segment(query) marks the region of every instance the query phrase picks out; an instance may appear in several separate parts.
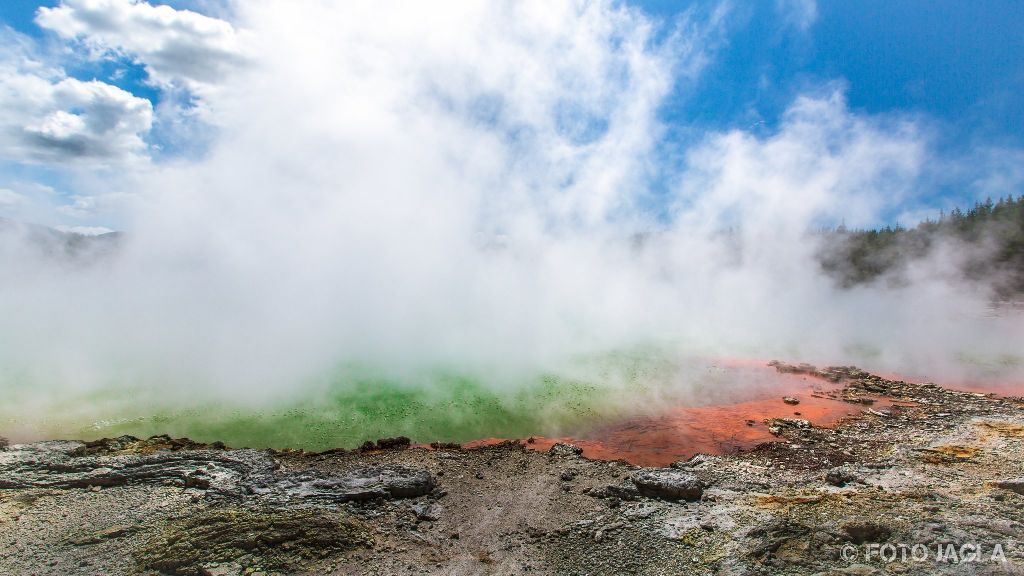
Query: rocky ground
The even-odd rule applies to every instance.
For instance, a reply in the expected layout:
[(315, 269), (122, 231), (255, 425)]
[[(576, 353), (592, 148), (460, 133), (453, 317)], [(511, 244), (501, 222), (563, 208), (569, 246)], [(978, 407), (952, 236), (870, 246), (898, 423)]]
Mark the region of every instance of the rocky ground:
[[(466, 450), (457, 446), (410, 447), (405, 439), (382, 440), (355, 451), (308, 452), (232, 449), (164, 437), (0, 445), (0, 574), (138, 574), (227, 575), (256, 574), (818, 574), (1024, 574), (1024, 401), (888, 380), (851, 368), (776, 365), (779, 370), (804, 372), (845, 384), (837, 397), (862, 406), (863, 413), (829, 430), (795, 418), (767, 422), (779, 440), (729, 457), (700, 455), (662, 470), (584, 459), (573, 445), (559, 444), (547, 452), (532, 451), (522, 442)], [(877, 410), (881, 396), (901, 401)]]

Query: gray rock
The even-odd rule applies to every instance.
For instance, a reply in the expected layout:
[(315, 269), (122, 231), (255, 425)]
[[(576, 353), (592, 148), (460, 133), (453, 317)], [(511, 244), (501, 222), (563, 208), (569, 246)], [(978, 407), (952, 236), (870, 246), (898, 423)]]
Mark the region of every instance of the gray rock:
[(0, 489), (35, 488), (64, 489), (125, 486), (130, 485), (175, 485), (203, 490), (211, 495), (235, 499), (253, 495), (280, 502), (296, 499), (305, 499), (335, 502), (418, 497), (429, 493), (435, 488), (435, 480), (427, 470), (394, 465), (357, 468), (340, 474), (330, 474), (314, 470), (286, 473), (279, 471), (277, 463), (267, 451), (253, 450), (192, 450), (177, 452), (159, 452), (144, 455), (128, 454), (109, 456), (73, 456), (80, 443), (63, 446), (50, 446), (39, 443), (5, 455), (13, 456), (0, 463)]
[(994, 487), (1012, 491), (1018, 494), (1024, 495), (1024, 478), (1018, 478), (1014, 479), (1010, 479), (1001, 481), (997, 481), (992, 483)]
[(639, 498), (640, 494), (635, 485), (630, 482), (625, 482), (619, 485), (609, 485), (602, 489), (592, 490), (590, 495), (600, 498), (608, 498), (614, 501), (623, 500), (631, 501)]
[(172, 484), (213, 490), (226, 494), (237, 494), (243, 479), (271, 474), (274, 462), (264, 452), (251, 450), (234, 451), (230, 455), (217, 451), (159, 452), (146, 455), (91, 456), (73, 457), (74, 448), (67, 450), (40, 444), (24, 445), (12, 458), (0, 465), (0, 488), (44, 488), (57, 489), (111, 487), (138, 484), (163, 485)]
[[(286, 493), (307, 499), (341, 502), (397, 498), (412, 498), (428, 494), (435, 488), (435, 481), (432, 475), (426, 470), (394, 465), (395, 466), (379, 466), (356, 469), (340, 476), (317, 477), (309, 478), (301, 476), (295, 479), (283, 479), (278, 483)], [(270, 484), (271, 490), (276, 486)]]
[(418, 504), (411, 507), (418, 520), (423, 521), (435, 521), (439, 519), (443, 509), (440, 505), (431, 503), (432, 504)]
[(236, 576), (242, 574), (242, 567), (233, 563), (228, 563), (226, 564), (213, 564), (202, 568), (200, 573), (203, 576)]
[(555, 443), (549, 450), (549, 454), (553, 456), (573, 457), (582, 455), (583, 451), (582, 448), (572, 444), (564, 443)]
[(863, 479), (849, 466), (841, 466), (830, 469), (826, 473), (824, 479), (826, 483), (834, 486), (841, 487), (853, 483), (862, 483)]
[(636, 486), (639, 493), (643, 495), (671, 501), (686, 500), (690, 501), (699, 500), (703, 493), (703, 484), (695, 477), (682, 471), (669, 468), (645, 469), (638, 470), (631, 474), (630, 478)]
[(712, 455), (699, 453), (684, 461), (679, 461), (672, 463), (671, 467), (680, 469), (687, 468), (700, 468), (713, 466), (720, 463), (721, 459), (719, 457)]

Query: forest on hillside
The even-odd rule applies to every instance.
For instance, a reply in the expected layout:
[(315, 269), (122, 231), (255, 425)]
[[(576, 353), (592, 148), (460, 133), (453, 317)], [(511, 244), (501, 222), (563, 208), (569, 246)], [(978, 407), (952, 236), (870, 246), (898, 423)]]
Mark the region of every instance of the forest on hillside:
[(943, 258), (952, 262), (966, 280), (990, 284), (999, 298), (1019, 298), (1024, 295), (1024, 195), (1014, 199), (1013, 195), (995, 201), (988, 199), (965, 211), (957, 208), (948, 213), (941, 213), (938, 219), (924, 221), (912, 227), (890, 226), (881, 229), (853, 230), (843, 226), (823, 232), (827, 238), (819, 254), (821, 268), (835, 278), (840, 285), (848, 287), (880, 281), (900, 282), (911, 263), (922, 261), (940, 250)]

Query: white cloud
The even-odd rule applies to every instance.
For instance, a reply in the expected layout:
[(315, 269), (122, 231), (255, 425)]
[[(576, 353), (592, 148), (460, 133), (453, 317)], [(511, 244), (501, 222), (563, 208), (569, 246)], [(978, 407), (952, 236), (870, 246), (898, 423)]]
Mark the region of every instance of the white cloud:
[(26, 162), (106, 165), (145, 158), (147, 154), (144, 136), (150, 130), (153, 114), (150, 102), (114, 86), (94, 80), (86, 81), (65, 77), (60, 70), (47, 67), (14, 45), (4, 42), (0, 47), (0, 154), (9, 159)]
[[(974, 158), (968, 159), (973, 165), (974, 170), (964, 166), (964, 170), (975, 175), (975, 180), (969, 184), (974, 197), (968, 200), (982, 201), (986, 198), (996, 199), (1009, 195), (1024, 195), (1024, 150), (1020, 149), (991, 147), (986, 147), (977, 151)], [(984, 167), (979, 174), (978, 166)]]
[[(79, 374), (103, 374), (102, 360), (116, 340), (125, 354), (167, 376), (217, 386), (243, 380), (272, 389), (350, 359), (387, 366), (387, 354), (402, 355), (394, 369), (457, 362), (519, 369), (596, 340), (617, 341), (622, 335), (598, 328), (574, 343), (580, 327), (612, 325), (633, 303), (604, 306), (607, 265), (596, 263), (611, 220), (636, 218), (635, 192), (645, 187), (649, 157), (661, 134), (656, 112), (682, 69), (692, 82), (703, 58), (700, 36), (708, 25), (695, 21), (667, 45), (654, 41), (654, 28), (640, 13), (609, 2), (483, 2), (444, 7), (406, 2), (312, 2), (299, 9), (291, 2), (245, 3), (239, 7), (238, 26), (252, 31), (251, 62), (204, 99), (222, 130), (209, 155), (196, 162), (158, 165), (138, 176), (136, 188), (150, 195), (131, 223), (131, 241), (120, 267), (90, 280), (72, 299), (97, 291), (107, 296), (70, 315), (105, 316), (103, 331), (139, 334), (134, 343), (103, 336), (90, 340)], [(89, 215), (94, 199), (82, 196), (62, 210), (69, 216)], [(293, 339), (287, 358), (270, 351), (278, 338)], [(187, 360), (168, 364), (160, 357), (177, 348)], [(273, 364), (242, 361), (243, 357), (277, 358)], [(580, 296), (592, 280), (601, 294)], [(488, 257), (502, 236), (507, 248)], [(199, 324), (211, 328), (205, 337), (195, 338)], [(124, 304), (111, 311), (102, 302)]]
[(39, 216), (48, 217), (52, 216), (53, 207), (47, 202), (52, 199), (53, 193), (52, 189), (44, 186), (26, 184), (15, 181), (8, 181), (0, 189), (0, 219), (7, 219), (27, 221), (37, 221)]
[(88, 194), (73, 194), (61, 204), (55, 206), (54, 210), (58, 213), (79, 222), (91, 222), (99, 218), (108, 223), (119, 221), (124, 214), (131, 211), (134, 203), (141, 201), (145, 198), (145, 191), (124, 191), (131, 186), (125, 182), (130, 178), (103, 185), (108, 179), (99, 178), (84, 183), (84, 187), (95, 192)]
[(0, 210), (12, 208), (22, 205), (26, 202), (26, 198), (22, 195), (17, 193), (12, 190), (4, 188), (0, 188)]
[(86, 218), (94, 215), (96, 207), (96, 198), (92, 196), (76, 196), (71, 199), (72, 203), (62, 205), (56, 208), (57, 211), (65, 215), (77, 218)]
[(805, 31), (809, 29), (817, 19), (818, 13), (816, 0), (776, 0), (776, 9), (786, 24), (792, 26), (801, 31)]
[(0, 188), (0, 214), (1, 212), (22, 206), (29, 202), (27, 198), (11, 190)]
[[(4, 184), (0, 188), (0, 217), (58, 228), (67, 227), (98, 227), (120, 229), (124, 224), (124, 217), (145, 194), (130, 188), (124, 178), (128, 172), (140, 173), (139, 169), (127, 170), (94, 170), (90, 167), (68, 171), (74, 176), (74, 189), (91, 191), (72, 194), (33, 182), (0, 174)], [(50, 168), (42, 168), (48, 172)]]
[(36, 20), (39, 25), (55, 32), (64, 38), (78, 40), (96, 52), (129, 57), (144, 65), (153, 81), (164, 86), (181, 85), (194, 90), (218, 83), (229, 70), (241, 61), (238, 36), (230, 23), (187, 10), (177, 10), (165, 5), (154, 5), (138, 0), (64, 0), (57, 7), (40, 7)]
[(742, 131), (710, 136), (689, 152), (689, 165), (681, 198), (681, 214), (719, 225), (740, 225), (746, 232), (764, 235), (763, 241), (790, 235), (785, 241), (797, 243), (810, 228), (835, 224), (842, 220), (851, 226), (870, 226), (884, 210), (901, 205), (911, 193), (928, 157), (927, 141), (912, 121), (883, 120), (857, 115), (849, 111), (842, 90), (836, 90), (823, 96), (799, 96), (783, 115), (781, 129), (763, 139)]

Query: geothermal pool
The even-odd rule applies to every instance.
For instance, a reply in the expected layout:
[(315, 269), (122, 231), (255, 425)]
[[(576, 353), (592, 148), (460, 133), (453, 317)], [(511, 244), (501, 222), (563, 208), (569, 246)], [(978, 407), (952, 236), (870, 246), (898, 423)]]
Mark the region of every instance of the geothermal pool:
[[(576, 443), (589, 458), (622, 459), (640, 465), (665, 465), (701, 453), (732, 453), (775, 438), (763, 421), (770, 418), (801, 418), (825, 427), (867, 408), (829, 397), (842, 386), (805, 374), (779, 373), (764, 359), (691, 359), (683, 363), (627, 355), (574, 375), (544, 376), (514, 387), (491, 387), (482, 379), (439, 374), (418, 386), (353, 374), (318, 389), (303, 389), (303, 397), (250, 401), (226, 398), (212, 399), (118, 387), (77, 395), (66, 391), (48, 396), (34, 388), (15, 390), (0, 411), (0, 433), (18, 441), (59, 438), (92, 439), (126, 434), (142, 437), (164, 433), (207, 442), (219, 440), (233, 447), (290, 447), (316, 451), (339, 447), (354, 448), (366, 440), (403, 435), (417, 443), (458, 442), (470, 447), (508, 439), (531, 439), (527, 446), (543, 450), (560, 441)], [(1022, 394), (1024, 384), (1017, 379), (991, 375), (936, 382), (953, 388), (1010, 395)], [(928, 382), (922, 374), (878, 372), (886, 377)], [(876, 397), (872, 410), (900, 410), (902, 405)], [(781, 401), (785, 395), (800, 400), (795, 406)]]
[[(775, 418), (805, 419), (816, 425), (830, 427), (845, 417), (857, 415), (869, 410), (891, 412), (915, 405), (911, 402), (896, 401), (880, 395), (869, 395), (870, 405), (851, 404), (834, 397), (844, 386), (811, 375), (796, 373), (781, 373), (759, 361), (722, 360), (719, 364), (725, 372), (733, 374), (738, 382), (757, 381), (759, 386), (739, 387), (732, 399), (701, 405), (670, 406), (659, 412), (598, 426), (578, 436), (557, 438), (535, 437), (528, 438), (527, 447), (544, 451), (557, 442), (573, 443), (583, 449), (584, 455), (594, 459), (621, 460), (644, 466), (666, 466), (699, 453), (725, 454), (752, 448), (759, 444), (778, 439), (769, 429), (764, 420)], [(939, 383), (949, 388), (986, 394), (1017, 395), (1024, 393), (1024, 381), (974, 377)], [(877, 374), (888, 379), (922, 383), (930, 380), (919, 375), (915, 377), (890, 372)], [(501, 439), (484, 439), (467, 443), (466, 446), (487, 445)], [(799, 401), (795, 405), (782, 401), (785, 396)]]

